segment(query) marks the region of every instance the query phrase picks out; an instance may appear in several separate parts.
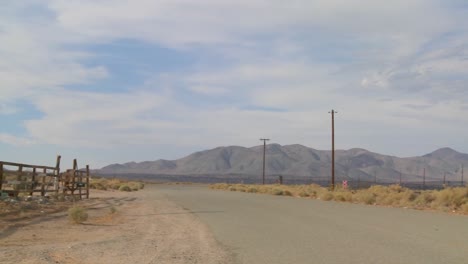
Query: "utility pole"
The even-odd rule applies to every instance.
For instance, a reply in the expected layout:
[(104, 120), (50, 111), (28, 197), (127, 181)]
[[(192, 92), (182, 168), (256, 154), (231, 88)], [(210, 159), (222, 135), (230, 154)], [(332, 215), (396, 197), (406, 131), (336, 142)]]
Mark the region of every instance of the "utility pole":
[(446, 180), (446, 172), (444, 172), (443, 184), (445, 188)]
[(259, 139), (264, 142), (263, 155), (263, 172), (262, 176), (263, 175), (262, 179), (263, 179), (262, 183), (264, 186), (265, 182), (265, 164), (266, 148), (266, 141), (268, 141), (271, 139)]
[(331, 164), (331, 189), (334, 190), (335, 186), (335, 153), (334, 134), (334, 114), (337, 113), (339, 113), (332, 109), (329, 113), (331, 113), (332, 129), (332, 151), (331, 155), (332, 159)]
[(399, 175), (400, 173), (399, 181), (399, 185), (403, 184), (402, 183), (402, 173), (401, 171), (400, 171)]

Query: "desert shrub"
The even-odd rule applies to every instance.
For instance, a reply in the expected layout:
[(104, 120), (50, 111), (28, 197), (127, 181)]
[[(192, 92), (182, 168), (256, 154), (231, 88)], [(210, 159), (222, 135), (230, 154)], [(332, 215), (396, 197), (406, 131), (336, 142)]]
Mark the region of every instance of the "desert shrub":
[(252, 193), (256, 193), (257, 191), (258, 190), (254, 187), (249, 187), (247, 190), (247, 192)]
[(283, 190), (278, 188), (273, 188), (275, 189), (272, 189), (271, 193), (274, 195), (283, 195)]
[(139, 185), (143, 183), (139, 182), (129, 182), (128, 184), (132, 191), (139, 191), (137, 190), (141, 189), (141, 185)]
[(75, 223), (81, 223), (85, 222), (88, 218), (88, 214), (84, 208), (80, 207), (73, 207), (68, 209), (68, 215), (69, 219)]
[(345, 202), (349, 202), (353, 200), (352, 197), (352, 193), (348, 191), (342, 191), (340, 192), (336, 192), (334, 195), (334, 200), (337, 201)]
[(333, 193), (331, 192), (324, 192), (320, 197), (321, 200), (328, 201), (332, 200), (334, 197)]
[(103, 190), (107, 190), (107, 180), (103, 179), (91, 179), (89, 185), (90, 188), (93, 189)]
[(387, 187), (379, 185), (374, 185), (367, 189), (367, 192), (369, 192), (375, 195), (376, 196), (383, 196), (388, 193), (389, 193), (390, 189)]
[(215, 189), (226, 189), (232, 191), (237, 191), (278, 195), (318, 198), (325, 201), (334, 200), (344, 202), (354, 202), (373, 205), (373, 204), (423, 209), (430, 208), (447, 211), (450, 210), (468, 214), (468, 187), (447, 188), (440, 191), (415, 191), (398, 185), (382, 186), (376, 185), (366, 189), (357, 190), (341, 189), (338, 186), (334, 192), (328, 190), (328, 189), (315, 184), (307, 185), (280, 185), (276, 184), (264, 185), (252, 185), (236, 184), (232, 185), (226, 184), (214, 184), (209, 187)]
[(394, 184), (387, 187), (389, 190), (389, 191), (393, 192), (397, 192), (398, 193), (403, 192), (409, 189), (405, 188), (398, 184)]
[(223, 190), (224, 188), (224, 190), (229, 188), (229, 185), (225, 183), (218, 183), (216, 184), (210, 185), (210, 188), (215, 189), (219, 189)]
[(117, 209), (113, 206), (112, 205), (109, 209), (110, 213), (113, 214), (117, 212)]
[(236, 190), (242, 192), (246, 192), (247, 190), (247, 186), (240, 184), (238, 185), (236, 185)]
[(374, 204), (376, 201), (375, 195), (373, 193), (366, 191), (362, 191), (355, 194), (355, 196), (356, 200), (363, 203), (368, 204)]
[(111, 189), (118, 190), (120, 190), (120, 188), (122, 185), (120, 181), (116, 180), (113, 180), (109, 182), (108, 185)]
[(317, 184), (311, 184), (307, 186), (310, 188), (313, 189), (323, 189), (323, 187)]
[(414, 199), (414, 203), (416, 206), (423, 207), (428, 207), (436, 198), (433, 191), (426, 191), (424, 192), (423, 192)]
[(100, 183), (96, 183), (95, 185), (91, 185), (90, 188), (93, 188), (99, 190), (107, 190), (107, 188), (104, 184)]
[(129, 192), (133, 190), (130, 188), (131, 187), (125, 184), (124, 184), (119, 187), (119, 191), (124, 191)]
[(383, 194), (378, 194), (376, 195), (377, 203), (383, 205), (402, 206), (409, 207), (418, 196), (415, 192), (409, 189), (405, 188), (394, 189), (392, 190), (389, 186), (389, 189), (387, 193)]
[(461, 211), (466, 214), (468, 214), (468, 203), (465, 203), (465, 204), (461, 206)]
[[(91, 179), (89, 185), (91, 189), (106, 190), (110, 189), (113, 190), (121, 190), (121, 186), (126, 185), (130, 188), (130, 190), (136, 191), (144, 188), (144, 183), (140, 182), (124, 181), (125, 180), (113, 179), (108, 179), (103, 178), (99, 179)], [(123, 188), (127, 189), (126, 187)]]
[(311, 198), (317, 198), (317, 191), (315, 190), (311, 190), (313, 191), (309, 191), (308, 193)]
[(335, 201), (339, 201), (343, 202), (345, 201), (345, 197), (342, 195), (344, 194), (338, 193), (334, 195), (334, 199)]
[(438, 205), (448, 207), (454, 209), (458, 208), (467, 203), (468, 203), (468, 188), (456, 187), (458, 188), (447, 188), (440, 191), (435, 195), (436, 197), (435, 201)]
[(258, 188), (258, 192), (261, 193), (269, 193), (271, 192), (271, 188), (273, 187), (265, 185), (260, 185)]

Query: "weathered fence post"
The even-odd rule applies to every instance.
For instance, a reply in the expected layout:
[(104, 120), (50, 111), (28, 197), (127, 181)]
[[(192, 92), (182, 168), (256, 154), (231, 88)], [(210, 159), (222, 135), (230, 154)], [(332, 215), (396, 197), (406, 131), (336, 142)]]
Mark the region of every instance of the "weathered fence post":
[(60, 166), (61, 156), (59, 155), (57, 155), (56, 163), (55, 174), (56, 172), (54, 179), (54, 189), (57, 195), (58, 195), (60, 184)]
[(90, 172), (89, 165), (86, 165), (86, 189), (87, 191), (86, 198), (89, 199), (89, 187), (90, 189), (89, 184)]
[(45, 182), (47, 173), (47, 169), (45, 167), (43, 170), (44, 175), (42, 177), (41, 192), (41, 196), (45, 196), (45, 187), (46, 183)]
[(35, 190), (36, 180), (36, 169), (34, 166), (32, 174), (32, 182), (30, 195), (32, 196), (33, 194), (34, 188)]
[(22, 175), (23, 167), (21, 164), (18, 169), (17, 180), (17, 181), (21, 181)]

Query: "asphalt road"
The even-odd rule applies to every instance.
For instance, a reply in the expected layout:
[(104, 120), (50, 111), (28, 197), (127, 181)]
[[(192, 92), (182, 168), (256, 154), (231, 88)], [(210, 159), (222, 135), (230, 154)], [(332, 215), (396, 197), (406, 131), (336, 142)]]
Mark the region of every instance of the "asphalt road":
[(426, 212), (406, 209), (388, 208), (287, 197), (212, 190), (202, 186), (173, 186), (158, 186), (156, 190), (162, 193), (187, 210), (197, 215), (211, 230), (218, 241), (234, 254), (239, 263), (276, 263), (353, 264), (380, 263), (396, 264), (400, 263), (423, 264), (449, 264), (468, 264), (468, 217), (435, 212)]

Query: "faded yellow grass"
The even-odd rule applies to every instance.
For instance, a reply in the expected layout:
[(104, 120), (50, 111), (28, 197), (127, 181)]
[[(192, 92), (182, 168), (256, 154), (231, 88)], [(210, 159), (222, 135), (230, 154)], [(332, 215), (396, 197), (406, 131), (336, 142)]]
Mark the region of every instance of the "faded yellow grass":
[(328, 201), (348, 202), (364, 204), (397, 207), (420, 209), (426, 209), (457, 213), (468, 214), (468, 187), (448, 187), (441, 190), (429, 190), (421, 191), (413, 190), (397, 185), (384, 186), (376, 185), (366, 189), (353, 190), (351, 189), (343, 189), (340, 185), (333, 191), (315, 184), (307, 185), (281, 185), (277, 184), (271, 185), (223, 184), (225, 183), (209, 185), (211, 189), (216, 189), (254, 193), (290, 196), (317, 199)]
[(94, 178), (90, 180), (90, 188), (92, 189), (105, 190), (110, 190), (131, 191), (137, 191), (144, 188), (144, 182), (129, 181), (118, 179), (117, 179)]

